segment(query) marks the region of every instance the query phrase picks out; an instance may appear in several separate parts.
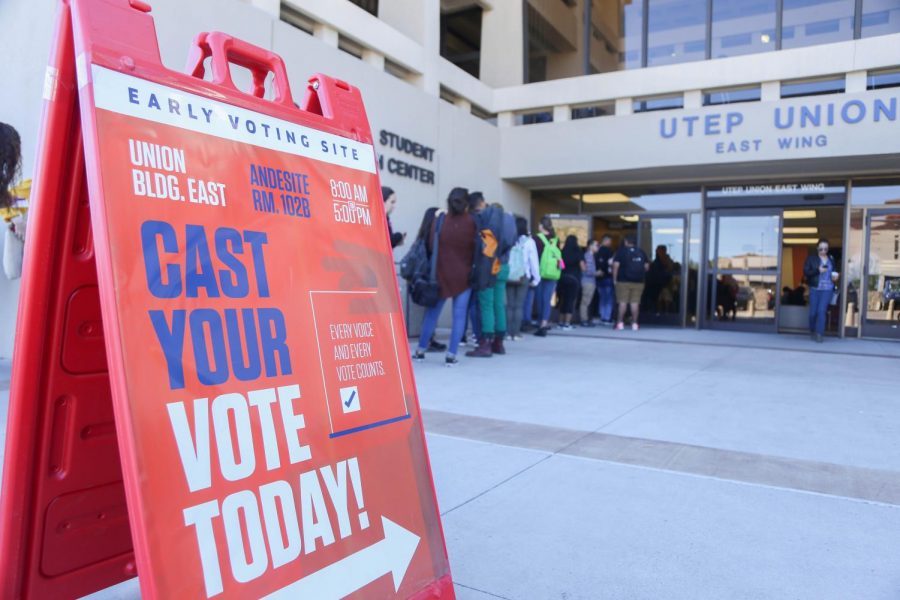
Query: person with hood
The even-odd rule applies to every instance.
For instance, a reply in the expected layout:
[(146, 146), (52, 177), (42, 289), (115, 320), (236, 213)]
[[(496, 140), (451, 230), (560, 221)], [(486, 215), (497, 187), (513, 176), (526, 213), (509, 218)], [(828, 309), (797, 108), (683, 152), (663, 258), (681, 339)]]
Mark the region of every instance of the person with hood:
[(406, 237), (406, 233), (394, 232), (391, 225), (390, 216), (397, 204), (397, 198), (396, 194), (392, 188), (386, 186), (382, 186), (381, 191), (384, 204), (385, 214), (388, 226), (392, 249), (397, 247), (403, 244)]
[(508, 278), (510, 250), (515, 243), (515, 222), (512, 216), (504, 212), (500, 204), (486, 205), (481, 192), (473, 192), (470, 196), (470, 210), (474, 209), (476, 216), (478, 247), (475, 258), (474, 285), (477, 291), (481, 325), (481, 336), (475, 349), (465, 354), (471, 357), (489, 357), (495, 354), (505, 354), (504, 340), (507, 328), (506, 317), (506, 283)]

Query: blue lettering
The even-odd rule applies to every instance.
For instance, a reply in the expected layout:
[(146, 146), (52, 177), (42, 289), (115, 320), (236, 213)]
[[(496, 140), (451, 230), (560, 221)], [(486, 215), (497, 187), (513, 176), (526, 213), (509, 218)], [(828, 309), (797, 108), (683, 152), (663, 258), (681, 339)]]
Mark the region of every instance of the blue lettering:
[[(861, 121), (865, 117), (866, 111), (866, 105), (860, 100), (851, 100), (844, 104), (841, 111), (841, 116), (844, 121), (849, 124), (855, 124)], [(858, 111), (855, 117), (850, 116), (850, 107), (856, 107)]]
[(717, 114), (706, 115), (704, 130), (706, 135), (718, 135), (722, 132), (719, 128), (721, 115)]
[(200, 287), (205, 288), (207, 297), (216, 298), (220, 296), (203, 226), (187, 224), (186, 229), (186, 259), (185, 290), (187, 298), (197, 298)]
[(743, 117), (742, 113), (732, 112), (726, 114), (726, 132), (731, 133), (734, 128), (740, 125), (743, 121)]
[(239, 117), (232, 115), (228, 115), (228, 118), (231, 125), (235, 131), (238, 127), (240, 121)]
[(897, 98), (895, 96), (889, 100), (889, 105), (885, 105), (884, 101), (880, 99), (876, 99), (874, 103), (874, 121), (879, 122), (883, 114), (888, 121), (895, 121), (897, 117)]
[[(218, 274), (222, 292), (226, 296), (232, 298), (242, 298), (247, 297), (249, 290), (248, 278), (246, 268), (232, 253), (243, 254), (243, 247), (241, 235), (236, 229), (221, 227), (214, 234), (217, 258), (229, 269), (221, 269)], [(232, 247), (230, 251), (228, 241)]]
[[(666, 138), (671, 138), (675, 136), (677, 129), (677, 121), (675, 118), (671, 118), (671, 123), (672, 127), (671, 132), (666, 132), (666, 123), (667, 119), (660, 119), (660, 133), (661, 137)], [(327, 145), (322, 141), (323, 149), (327, 151)]]
[(174, 390), (184, 388), (183, 352), (184, 346), (185, 320), (185, 310), (179, 309), (172, 312), (172, 325), (169, 329), (163, 310), (150, 310), (149, 314), (152, 324), (166, 361), (169, 380), (169, 387)]
[(265, 362), (266, 377), (273, 377), (278, 375), (276, 360), (277, 353), (282, 375), (288, 375), (292, 373), (289, 350), (286, 343), (286, 328), (283, 314), (280, 310), (273, 308), (260, 308), (258, 311), (262, 352)]
[(774, 115), (775, 115), (775, 124), (777, 128), (781, 129), (785, 129), (789, 128), (793, 125), (794, 113), (794, 107), (787, 107), (787, 118), (783, 123), (781, 117), (781, 107), (776, 107)]
[(699, 116), (691, 116), (689, 117), (685, 117), (682, 119), (686, 122), (687, 126), (688, 137), (692, 137), (694, 132), (694, 124), (699, 120)]
[(267, 243), (267, 237), (265, 233), (252, 231), (244, 231), (244, 241), (250, 245), (253, 259), (257, 286), (257, 292), (260, 297), (269, 297), (269, 291), (266, 272), (262, 246)]
[(174, 230), (170, 224), (162, 221), (145, 221), (141, 226), (141, 239), (145, 270), (148, 288), (152, 295), (158, 298), (175, 298), (181, 294), (181, 275), (179, 267), (173, 264), (166, 264), (166, 282), (162, 282), (161, 271), (161, 266), (157, 242), (157, 238), (161, 239), (164, 252), (174, 254), (178, 252), (178, 244)]
[(155, 109), (161, 110), (161, 107), (156, 96), (156, 95), (151, 93), (150, 96), (148, 103), (148, 107), (153, 108), (157, 108)]
[(135, 104), (139, 104), (138, 93), (137, 89), (132, 87), (128, 87), (128, 92), (129, 102)]
[(808, 123), (815, 127), (819, 127), (821, 123), (821, 105), (816, 105), (813, 111), (807, 106), (800, 107), (800, 115), (799, 120), (801, 128), (805, 128)]
[[(190, 328), (197, 375), (201, 385), (219, 385), (227, 381), (229, 374), (223, 329), (220, 315), (214, 309), (194, 309), (190, 315)], [(210, 360), (210, 350), (211, 348), (216, 370), (213, 370)], [(209, 328), (210, 343), (207, 343), (206, 329)]]
[(257, 379), (261, 373), (261, 367), (255, 320), (253, 309), (243, 308), (241, 312), (247, 352), (247, 360), (245, 365), (242, 349), (241, 338), (236, 309), (225, 309), (225, 319), (229, 342), (232, 369), (236, 377), (243, 382)]

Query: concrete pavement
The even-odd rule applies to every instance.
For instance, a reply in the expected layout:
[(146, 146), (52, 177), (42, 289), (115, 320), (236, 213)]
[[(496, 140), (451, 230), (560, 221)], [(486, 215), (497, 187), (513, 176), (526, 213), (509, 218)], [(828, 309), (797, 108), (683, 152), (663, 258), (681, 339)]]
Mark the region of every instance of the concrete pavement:
[[(799, 336), (758, 336), (753, 334), (643, 329), (640, 333), (578, 330), (508, 344), (509, 355), (487, 359), (465, 359), (454, 369), (445, 368), (438, 353), (414, 368), (457, 593), (460, 599), (723, 599), (896, 600), (900, 593), (900, 344), (835, 339), (818, 346)], [(99, 600), (139, 598), (135, 580), (96, 595)]]

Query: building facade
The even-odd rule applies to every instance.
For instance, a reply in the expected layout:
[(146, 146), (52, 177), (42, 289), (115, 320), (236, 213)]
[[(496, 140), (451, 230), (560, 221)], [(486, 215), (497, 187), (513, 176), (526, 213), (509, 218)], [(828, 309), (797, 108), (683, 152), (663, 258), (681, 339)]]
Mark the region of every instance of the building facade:
[[(829, 332), (835, 335), (900, 339), (900, 4), (895, 0), (199, 0), (190, 2), (152, 1), (165, 65), (182, 69), (190, 41), (198, 31), (222, 30), (283, 55), (295, 90), (315, 71), (325, 72), (361, 87), (369, 111), (383, 182), (396, 190), (400, 202), (392, 218), (394, 229), (414, 235), (425, 208), (442, 205), (449, 189), (461, 184), (532, 220), (549, 213), (563, 232), (586, 240), (610, 234), (615, 243), (631, 232), (656, 263), (642, 302), (646, 320), (674, 326), (744, 329), (775, 332), (803, 331), (806, 309), (801, 265), (820, 237), (828, 238), (842, 275), (839, 294), (829, 314)], [(1, 22), (41, 22), (47, 27), (17, 30), (2, 40), (10, 85), (0, 92), (0, 117), (23, 133), (26, 178), (33, 166), (43, 72), (51, 39), (53, 0), (17, 0), (0, 5)], [(17, 284), (0, 285), (8, 325), (0, 331), (0, 355), (10, 355)]]

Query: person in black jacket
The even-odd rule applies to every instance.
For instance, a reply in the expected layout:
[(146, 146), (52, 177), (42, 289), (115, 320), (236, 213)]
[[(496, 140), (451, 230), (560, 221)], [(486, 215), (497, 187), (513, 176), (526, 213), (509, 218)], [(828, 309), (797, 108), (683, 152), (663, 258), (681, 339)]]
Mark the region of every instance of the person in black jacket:
[(803, 270), (809, 289), (809, 327), (811, 338), (820, 344), (823, 340), (827, 310), (835, 290), (835, 283), (838, 279), (837, 264), (833, 257), (829, 254), (829, 244), (827, 240), (821, 238), (817, 244), (817, 254), (807, 257)]
[(386, 218), (388, 226), (392, 249), (401, 245), (405, 242), (406, 233), (394, 232), (391, 223), (389, 216), (396, 206), (397, 198), (395, 193), (392, 188), (382, 185), (381, 189), (384, 205)]

